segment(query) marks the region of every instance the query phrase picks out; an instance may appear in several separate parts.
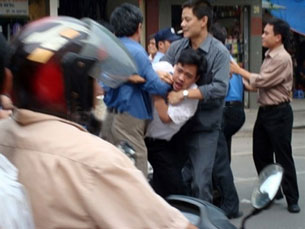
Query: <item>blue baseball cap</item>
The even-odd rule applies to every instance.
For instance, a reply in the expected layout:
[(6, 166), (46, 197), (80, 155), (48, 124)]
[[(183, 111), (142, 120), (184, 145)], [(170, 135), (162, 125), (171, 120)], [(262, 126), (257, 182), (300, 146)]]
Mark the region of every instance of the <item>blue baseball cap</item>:
[(181, 37), (176, 34), (174, 28), (167, 28), (163, 29), (156, 33), (155, 38), (157, 44), (159, 41), (163, 41), (168, 40), (166, 41), (172, 42), (181, 38)]

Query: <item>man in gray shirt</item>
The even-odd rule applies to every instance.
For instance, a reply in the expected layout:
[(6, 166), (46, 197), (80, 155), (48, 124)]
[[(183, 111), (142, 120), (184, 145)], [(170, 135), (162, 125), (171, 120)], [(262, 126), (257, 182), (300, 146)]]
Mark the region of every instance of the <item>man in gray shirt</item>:
[(195, 114), (172, 139), (173, 147), (176, 147), (178, 153), (182, 153), (182, 160), (188, 158), (190, 163), (189, 166), (192, 178), (191, 189), (191, 195), (212, 202), (212, 173), (221, 123), (223, 109), (224, 99), (226, 95), (229, 77), (229, 61), (230, 59), (228, 50), (217, 40), (210, 35), (208, 31), (211, 24), (212, 14), (212, 10), (211, 6), (207, 1), (201, 0), (195, 1), (188, 1), (183, 4), (182, 9), (182, 21), (181, 26), (184, 34), (184, 38), (173, 43), (162, 60), (175, 64), (182, 50), (190, 47), (201, 52), (207, 58), (207, 70), (204, 76), (196, 83), (200, 86), (196, 89), (183, 90), (175, 92), (171, 92), (168, 97), (169, 104), (177, 104), (185, 98), (194, 99), (200, 99), (199, 105)]

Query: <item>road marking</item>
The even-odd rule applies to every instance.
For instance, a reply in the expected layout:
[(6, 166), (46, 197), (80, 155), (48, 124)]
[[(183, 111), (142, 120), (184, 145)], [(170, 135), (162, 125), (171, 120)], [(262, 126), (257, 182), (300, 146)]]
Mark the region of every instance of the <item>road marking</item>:
[(305, 149), (305, 146), (296, 146), (292, 147), (292, 151), (293, 150)]
[[(249, 182), (253, 182), (259, 179), (257, 178), (259, 177), (246, 177), (248, 178), (238, 177), (234, 176), (234, 183), (242, 183)], [(297, 171), (297, 175), (304, 175), (305, 173), (305, 171)]]
[(234, 183), (239, 183), (250, 182), (251, 181), (252, 182), (258, 179), (257, 177), (250, 177), (246, 178), (238, 177), (234, 177)]
[(232, 153), (232, 156), (241, 156), (252, 155), (252, 151), (251, 153), (249, 152), (242, 152), (244, 153), (241, 152), (239, 153)]
[(243, 199), (239, 202), (247, 204), (251, 204), (251, 201), (248, 199)]
[[(247, 152), (247, 151), (245, 152), (233, 152), (232, 154), (233, 158), (235, 156), (245, 156), (252, 155), (252, 152)], [(305, 149), (305, 146), (300, 146), (298, 147), (294, 147), (293, 146), (292, 151), (298, 150)], [(299, 157), (297, 158), (305, 157), (305, 155), (294, 155), (292, 156), (296, 158)]]

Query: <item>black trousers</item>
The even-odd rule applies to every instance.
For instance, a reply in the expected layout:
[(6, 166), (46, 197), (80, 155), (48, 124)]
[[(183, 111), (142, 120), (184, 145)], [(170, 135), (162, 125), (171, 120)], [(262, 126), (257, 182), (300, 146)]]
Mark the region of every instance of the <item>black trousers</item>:
[(241, 128), (245, 121), (245, 115), (244, 108), (242, 103), (238, 104), (229, 104), (225, 106), (223, 116), (224, 123), (223, 126), (223, 130), (226, 140), (229, 158), (229, 161), (231, 161), (231, 150), (232, 136)]
[(219, 193), (220, 197), (213, 202), (224, 211), (226, 215), (230, 217), (238, 214), (239, 210), (239, 199), (234, 182), (233, 174), (231, 169), (228, 155), (227, 148), (226, 140), (224, 136), (223, 131), (220, 131), (217, 148), (215, 160), (213, 170), (213, 181), (214, 187)]
[(185, 188), (183, 183), (181, 171), (185, 160), (180, 158), (179, 151), (175, 151), (173, 147), (171, 147), (171, 143), (165, 140), (155, 139), (149, 138), (145, 138), (145, 142), (147, 147), (148, 153), (148, 159), (153, 168), (153, 177), (151, 181), (151, 184), (156, 193), (163, 197), (166, 197), (171, 194), (185, 194)]
[(184, 184), (186, 185), (186, 191), (188, 195), (210, 202), (213, 200), (213, 189), (212, 174), (217, 147), (219, 134), (221, 128), (221, 124), (223, 111), (224, 101), (222, 100), (216, 100), (204, 102), (201, 101), (198, 106), (196, 113), (181, 129), (171, 140), (172, 146), (176, 152), (181, 152), (184, 157), (182, 162), (186, 163), (182, 170)]
[(294, 161), (292, 155), (291, 140), (292, 136), (293, 116), (293, 112), (289, 103), (284, 103), (277, 106), (261, 107), (259, 109), (253, 132), (253, 158), (258, 173), (266, 166), (269, 164), (274, 163), (274, 154), (276, 162), (280, 164), (284, 169), (284, 174), (282, 184), (282, 188), (288, 204), (293, 204), (298, 203), (299, 195), (296, 172)]

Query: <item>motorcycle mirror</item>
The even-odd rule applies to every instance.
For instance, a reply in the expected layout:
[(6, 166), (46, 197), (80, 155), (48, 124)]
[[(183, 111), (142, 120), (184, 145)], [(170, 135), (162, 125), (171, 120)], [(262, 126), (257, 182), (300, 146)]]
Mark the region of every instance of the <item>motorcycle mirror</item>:
[(278, 164), (271, 164), (266, 167), (260, 172), (259, 176), (258, 181), (256, 184), (252, 193), (251, 199), (251, 203), (254, 209), (251, 213), (244, 217), (242, 221), (241, 229), (245, 229), (245, 224), (248, 219), (254, 215), (258, 214), (258, 213), (269, 205), (272, 201), (276, 195), (280, 187), (283, 176), (284, 171), (282, 167)]
[(283, 175), (283, 168), (278, 164), (271, 164), (264, 168), (260, 173), (258, 182), (255, 187), (252, 193), (251, 201), (252, 205), (255, 209), (262, 209), (268, 205), (274, 198), (281, 184), (282, 179)]

